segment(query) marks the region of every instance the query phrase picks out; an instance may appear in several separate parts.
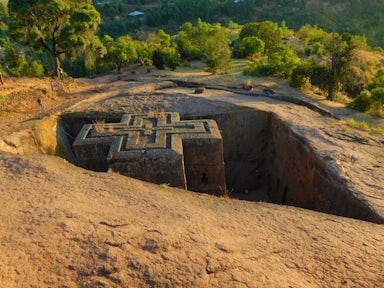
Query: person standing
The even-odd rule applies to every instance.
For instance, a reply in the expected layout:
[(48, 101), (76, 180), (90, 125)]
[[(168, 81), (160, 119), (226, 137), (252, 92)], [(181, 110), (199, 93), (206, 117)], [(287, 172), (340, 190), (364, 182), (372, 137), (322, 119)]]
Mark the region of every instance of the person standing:
[(37, 103), (39, 107), (39, 112), (41, 113), (43, 110), (43, 106), (41, 98), (38, 98), (37, 101)]
[(4, 81), (3, 76), (1, 71), (0, 74), (0, 82), (3, 86), (5, 84)]

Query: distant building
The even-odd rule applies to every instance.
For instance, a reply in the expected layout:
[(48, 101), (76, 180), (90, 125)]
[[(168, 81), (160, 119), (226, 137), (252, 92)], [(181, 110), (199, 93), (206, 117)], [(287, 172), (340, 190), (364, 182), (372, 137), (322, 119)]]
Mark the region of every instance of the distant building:
[(132, 12), (131, 12), (127, 15), (133, 17), (141, 16), (145, 14), (144, 12), (138, 11), (137, 10)]
[(95, 3), (97, 5), (103, 5), (108, 4), (112, 1), (108, 0), (100, 0)]

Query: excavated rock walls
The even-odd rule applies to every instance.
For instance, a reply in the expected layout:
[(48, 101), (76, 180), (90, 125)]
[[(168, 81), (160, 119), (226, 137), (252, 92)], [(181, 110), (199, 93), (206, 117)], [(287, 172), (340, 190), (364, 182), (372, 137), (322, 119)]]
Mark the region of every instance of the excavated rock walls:
[(206, 118), (210, 117), (216, 121), (221, 131), (223, 139), (225, 166), (227, 187), (235, 192), (250, 191), (257, 189), (265, 185), (265, 181), (267, 173), (267, 158), (270, 147), (270, 120), (271, 114), (263, 111), (251, 110), (248, 109), (243, 111), (237, 111), (230, 113), (207, 116), (203, 116)]
[(215, 120), (221, 130), (223, 139), (227, 186), (231, 191), (254, 191), (265, 186), (269, 197), (272, 203), (296, 206), (317, 211), (379, 223), (383, 223), (383, 218), (374, 211), (362, 200), (357, 198), (358, 192), (351, 190), (348, 186), (317, 154), (307, 141), (274, 114), (269, 112), (250, 110), (244, 110), (225, 114), (204, 116)]
[(308, 144), (306, 140), (296, 133), (280, 119), (275, 114), (271, 119), (270, 149), (268, 159), (269, 173), (268, 182), (269, 192), (272, 202), (291, 205), (322, 212), (370, 221), (379, 223), (383, 221), (380, 216), (370, 209), (362, 200), (357, 198), (358, 192), (350, 189), (345, 181), (335, 174), (332, 169), (325, 164), (319, 157), (313, 148)]
[[(240, 109), (231, 112), (213, 115), (201, 115), (197, 118), (214, 119), (217, 123), (223, 138), (225, 169), (227, 189), (236, 196), (236, 192), (248, 191), (251, 193), (263, 187), (267, 190), (268, 195), (272, 203), (290, 205), (327, 213), (379, 223), (384, 223), (383, 217), (370, 208), (369, 204), (356, 196), (360, 192), (352, 190), (348, 184), (322, 159), (311, 145), (291, 127), (273, 113), (251, 109)], [(94, 120), (78, 115), (67, 115), (63, 121), (69, 134), (76, 135), (81, 125), (85, 123), (90, 123)], [(106, 121), (117, 121), (105, 117)]]

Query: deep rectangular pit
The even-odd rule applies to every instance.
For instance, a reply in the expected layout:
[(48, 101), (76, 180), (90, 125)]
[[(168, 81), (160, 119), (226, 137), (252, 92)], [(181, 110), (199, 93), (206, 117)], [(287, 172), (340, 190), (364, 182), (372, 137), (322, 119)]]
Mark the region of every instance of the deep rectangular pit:
[(272, 203), (295, 206), (322, 212), (380, 223), (384, 221), (381, 217), (367, 205), (355, 197), (344, 182), (327, 167), (321, 160), (304, 138), (297, 134), (277, 116), (273, 113), (249, 109), (224, 114), (210, 115), (203, 115), (202, 118), (211, 118), (216, 121), (221, 131), (223, 140), (227, 189), (232, 192), (233, 197), (243, 199), (265, 200), (265, 193)]
[[(327, 166), (321, 161), (312, 148), (302, 137), (298, 135), (273, 113), (249, 109), (244, 109), (223, 114), (209, 115), (201, 115), (198, 119), (211, 119), (215, 120), (221, 132), (223, 138), (225, 169), (227, 191), (231, 192), (231, 196), (235, 198), (259, 201), (269, 199), (272, 203), (290, 205), (327, 213), (380, 223), (384, 222), (382, 217), (374, 212), (370, 207), (355, 197), (344, 182), (335, 175), (331, 173)], [(68, 133), (74, 138), (84, 124), (96, 121), (96, 119), (79, 116), (65, 115), (62, 119)], [(118, 122), (118, 117), (111, 118), (105, 117), (105, 122)]]

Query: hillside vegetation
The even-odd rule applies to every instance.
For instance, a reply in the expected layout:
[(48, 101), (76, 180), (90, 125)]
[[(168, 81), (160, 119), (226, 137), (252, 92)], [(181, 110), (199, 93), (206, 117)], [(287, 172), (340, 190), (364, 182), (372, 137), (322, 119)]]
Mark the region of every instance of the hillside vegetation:
[[(340, 33), (347, 32), (366, 36), (370, 45), (384, 47), (384, 6), (382, 0), (371, 0), (367, 1), (353, 0), (346, 1), (338, 0), (323, 1), (317, 0), (295, 0), (291, 1), (283, 0), (260, 1), (246, 0), (235, 3), (235, 1), (191, 0), (164, 1), (156, 0), (136, 0), (132, 1), (116, 0), (114, 1), (93, 1), (105, 20), (100, 28), (106, 32), (120, 34), (132, 33), (141, 29), (157, 29), (162, 28), (171, 33), (177, 32), (177, 27), (186, 21), (195, 21), (200, 17), (203, 21), (224, 23), (230, 20), (242, 24), (253, 21), (264, 21), (269, 20), (279, 23), (285, 21), (290, 28), (297, 30), (303, 25), (307, 24), (316, 25), (330, 32), (334, 30)], [(139, 10), (146, 13), (141, 19), (127, 16), (134, 10)]]
[[(0, 4), (0, 32), (3, 36), (0, 42), (1, 71), (7, 76), (41, 77), (47, 75), (62, 78), (66, 76), (81, 77), (116, 71), (120, 73), (126, 66), (136, 63), (147, 67), (150, 72), (152, 65), (159, 69), (169, 69), (174, 70), (195, 60), (202, 60), (206, 65), (205, 70), (214, 74), (224, 74), (230, 71), (233, 59), (247, 59), (250, 63), (242, 73), (253, 76), (271, 76), (283, 78), (298, 89), (310, 89), (332, 101), (343, 101), (353, 108), (379, 115), (383, 115), (384, 93), (384, 62), (383, 49), (372, 47), (365, 36), (352, 33), (354, 29), (345, 24), (339, 32), (332, 32), (321, 27), (321, 18), (317, 24), (317, 16), (309, 17), (313, 21), (306, 21), (306, 16), (314, 11), (330, 20), (334, 17), (341, 20), (350, 11), (362, 14), (372, 8), (378, 14), (382, 8), (370, 1), (371, 7), (360, 2), (330, 3), (311, 1), (256, 1), (192, 1), (188, 0), (170, 1), (98, 1), (94, 3), (90, 0), (72, 1), (34, 1), (27, 3), (16, 0), (10, 0), (6, 5)], [(135, 10), (145, 11), (142, 16), (129, 16), (129, 12)], [(284, 15), (294, 18), (299, 15), (305, 24), (301, 25)], [(4, 95), (0, 95), (0, 101), (4, 101)], [(370, 19), (374, 18), (376, 14), (371, 14)]]

